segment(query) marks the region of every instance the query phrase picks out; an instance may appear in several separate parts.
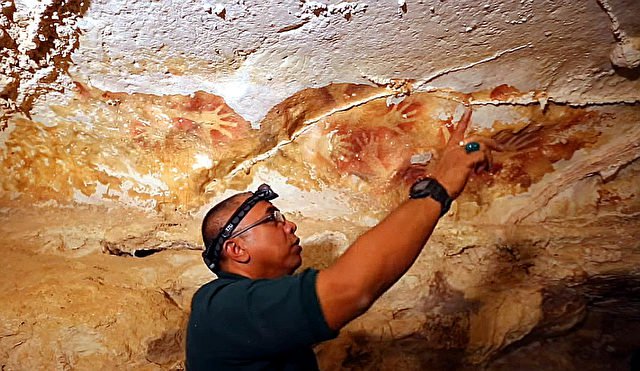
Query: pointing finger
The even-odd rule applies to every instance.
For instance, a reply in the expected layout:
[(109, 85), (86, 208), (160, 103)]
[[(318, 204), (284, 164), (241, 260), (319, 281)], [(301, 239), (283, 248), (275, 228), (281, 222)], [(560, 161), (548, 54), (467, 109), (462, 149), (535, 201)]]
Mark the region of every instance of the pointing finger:
[(456, 143), (460, 142), (464, 139), (464, 135), (470, 121), (472, 111), (468, 108), (463, 115), (458, 123), (456, 128), (452, 135), (450, 140)]

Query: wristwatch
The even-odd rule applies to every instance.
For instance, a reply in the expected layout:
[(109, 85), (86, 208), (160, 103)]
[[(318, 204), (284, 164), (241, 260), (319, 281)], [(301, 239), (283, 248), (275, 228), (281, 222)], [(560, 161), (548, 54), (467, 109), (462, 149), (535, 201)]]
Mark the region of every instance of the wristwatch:
[(414, 183), (410, 190), (410, 198), (415, 199), (429, 197), (437, 201), (441, 204), (441, 210), (440, 217), (446, 214), (449, 210), (453, 200), (449, 195), (446, 190), (436, 179), (430, 178), (424, 178)]

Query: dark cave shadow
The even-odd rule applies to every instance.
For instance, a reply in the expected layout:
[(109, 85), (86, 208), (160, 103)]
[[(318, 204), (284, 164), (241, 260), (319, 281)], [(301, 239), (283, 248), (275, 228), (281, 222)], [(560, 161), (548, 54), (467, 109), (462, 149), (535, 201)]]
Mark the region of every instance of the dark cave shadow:
[[(554, 287), (545, 289), (543, 303), (543, 319), (532, 331), (521, 339), (512, 343), (494, 355), (484, 363), (484, 370), (510, 370), (515, 367), (521, 370), (538, 370), (544, 367), (551, 369), (559, 369), (563, 363), (570, 362), (576, 370), (587, 371), (612, 371), (625, 370), (638, 371), (637, 364), (640, 360), (640, 294), (640, 277), (635, 277), (619, 272), (590, 277), (580, 284), (573, 282), (560, 282)], [(549, 312), (553, 313), (554, 309), (570, 300), (583, 301), (585, 306), (583, 317), (572, 326), (561, 328), (566, 319), (561, 316), (554, 318), (544, 318)], [(545, 311), (547, 301), (556, 302), (551, 304)]]
[[(431, 349), (424, 346), (425, 340), (418, 335), (414, 335), (399, 339), (375, 336), (362, 332), (351, 332), (347, 335), (351, 341), (346, 350), (346, 356), (339, 365), (324, 366), (322, 370), (350, 370), (354, 371), (365, 370), (420, 370), (443, 371), (481, 371), (480, 367), (464, 363), (464, 349)], [(322, 358), (322, 350), (318, 353)]]
[(509, 345), (485, 364), (485, 370), (498, 371), (506, 371), (516, 368), (520, 370), (539, 370), (543, 365), (548, 369), (557, 369), (563, 363), (570, 362), (575, 370), (588, 371), (621, 371), (625, 370), (638, 371), (637, 364), (640, 354), (640, 320), (630, 320), (622, 316), (589, 310), (586, 316), (579, 324), (562, 332), (551, 335), (541, 335), (535, 331), (520, 340)]
[(613, 68), (616, 74), (628, 80), (633, 81), (638, 80), (640, 77), (640, 67), (637, 67), (632, 69), (614, 66), (613, 67)]

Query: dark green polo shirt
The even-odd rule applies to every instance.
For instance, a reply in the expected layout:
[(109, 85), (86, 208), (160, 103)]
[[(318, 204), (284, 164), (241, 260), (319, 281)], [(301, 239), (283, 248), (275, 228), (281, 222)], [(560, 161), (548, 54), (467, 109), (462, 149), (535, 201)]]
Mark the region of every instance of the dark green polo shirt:
[(312, 345), (335, 337), (339, 333), (329, 328), (322, 313), (315, 288), (317, 270), (308, 269), (300, 274), (273, 279), (254, 280), (234, 274), (220, 272), (217, 279), (202, 286), (195, 294), (192, 300), (192, 307), (187, 330), (186, 355), (187, 371), (210, 370), (317, 370), (318, 368)]

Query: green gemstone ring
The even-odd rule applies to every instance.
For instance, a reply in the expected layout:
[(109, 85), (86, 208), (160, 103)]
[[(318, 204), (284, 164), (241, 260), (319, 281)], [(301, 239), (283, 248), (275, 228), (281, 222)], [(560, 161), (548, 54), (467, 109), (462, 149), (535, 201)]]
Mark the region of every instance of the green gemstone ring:
[(480, 144), (477, 142), (470, 142), (465, 145), (465, 149), (466, 153), (471, 153), (479, 150), (480, 148)]

